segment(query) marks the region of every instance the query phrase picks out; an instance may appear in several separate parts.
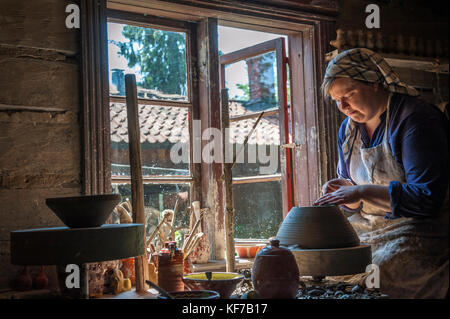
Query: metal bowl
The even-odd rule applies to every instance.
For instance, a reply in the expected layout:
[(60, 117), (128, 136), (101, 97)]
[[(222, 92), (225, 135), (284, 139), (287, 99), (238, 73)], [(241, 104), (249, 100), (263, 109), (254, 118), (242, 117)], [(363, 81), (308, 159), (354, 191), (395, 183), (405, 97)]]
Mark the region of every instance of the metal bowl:
[(91, 195), (66, 197), (48, 198), (46, 200), (46, 204), (58, 217), (65, 225), (71, 228), (80, 228), (99, 227), (105, 223), (114, 208), (121, 201), (121, 196), (117, 194), (105, 194), (101, 195)]

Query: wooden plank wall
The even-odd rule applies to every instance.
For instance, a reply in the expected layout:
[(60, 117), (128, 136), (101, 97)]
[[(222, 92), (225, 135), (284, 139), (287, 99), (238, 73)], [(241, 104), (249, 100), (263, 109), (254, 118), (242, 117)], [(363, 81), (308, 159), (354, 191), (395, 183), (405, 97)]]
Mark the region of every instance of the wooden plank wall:
[[(80, 124), (78, 118), (80, 107), (79, 79), (80, 69), (80, 62), (77, 57), (79, 50), (79, 31), (75, 29), (67, 29), (65, 25), (66, 14), (65, 9), (69, 3), (79, 3), (79, 1), (43, 0), (38, 1), (20, 0), (1, 0), (0, 5), (0, 201), (0, 289), (8, 288), (9, 282), (15, 275), (19, 267), (10, 265), (10, 231), (20, 229), (61, 226), (61, 221), (45, 206), (45, 198), (59, 196), (80, 194)], [(51, 284), (55, 282), (51, 269), (47, 269)], [(32, 267), (31, 271), (33, 275), (38, 271), (38, 267)]]

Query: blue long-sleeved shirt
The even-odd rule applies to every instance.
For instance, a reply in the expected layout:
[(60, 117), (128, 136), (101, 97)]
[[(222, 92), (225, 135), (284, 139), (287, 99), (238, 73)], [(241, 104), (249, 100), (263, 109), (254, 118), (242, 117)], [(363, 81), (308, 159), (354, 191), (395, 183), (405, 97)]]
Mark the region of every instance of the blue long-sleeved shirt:
[[(436, 214), (442, 205), (448, 190), (449, 180), (448, 121), (440, 110), (435, 106), (415, 97), (394, 93), (390, 103), (390, 117), (387, 130), (389, 143), (395, 159), (401, 165), (405, 172), (406, 184), (394, 180), (389, 183), (390, 204), (392, 213), (387, 213), (386, 218), (411, 217), (431, 217)], [(386, 111), (379, 117), (381, 121), (370, 140), (363, 124), (357, 123), (356, 127), (360, 132), (364, 147), (373, 147), (379, 145), (383, 139), (386, 122)], [(342, 178), (351, 179), (349, 172), (349, 160), (345, 162), (341, 146), (344, 140), (344, 132), (349, 118), (346, 118), (341, 125), (338, 135), (338, 142), (339, 160), (337, 168), (337, 175)]]

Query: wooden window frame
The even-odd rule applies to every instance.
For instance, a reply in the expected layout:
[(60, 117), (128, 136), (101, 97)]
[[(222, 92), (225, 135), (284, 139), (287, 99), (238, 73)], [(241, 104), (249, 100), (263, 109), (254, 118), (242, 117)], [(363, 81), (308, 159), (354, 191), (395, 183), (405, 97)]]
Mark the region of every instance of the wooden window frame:
[[(327, 108), (320, 97), (318, 91), (326, 65), (325, 54), (333, 50), (328, 43), (335, 35), (338, 6), (326, 8), (304, 4), (285, 5), (286, 1), (266, 1), (238, 2), (230, 0), (184, 0), (179, 2), (155, 0), (80, 0), (81, 12), (82, 67), (81, 74), (83, 101), (81, 116), (82, 130), (82, 170), (83, 192), (87, 194), (109, 193), (111, 184), (109, 155), (110, 142), (106, 23), (106, 8), (110, 9), (191, 21), (198, 23), (196, 30), (199, 40), (191, 45), (197, 49), (198, 74), (192, 85), (198, 85), (198, 110), (193, 110), (193, 119), (202, 119), (202, 125), (220, 128), (220, 95), (218, 84), (217, 30), (217, 21), (222, 25), (297, 36), (295, 41), (303, 44), (298, 53), (289, 42), (290, 69), (289, 74), (293, 84), (291, 88), (292, 107), (297, 103), (299, 111), (292, 114), (293, 126), (303, 126), (303, 135), (295, 142), (301, 145), (295, 152), (297, 157), (306, 158), (306, 163), (302, 169), (296, 171), (294, 182), (296, 186), (295, 205), (308, 205), (319, 192), (320, 184), (334, 176), (337, 162), (337, 131), (340, 123), (338, 109)], [(196, 181), (191, 198), (201, 200), (203, 207), (210, 207), (211, 213), (206, 220), (206, 231), (213, 246), (211, 250), (212, 259), (224, 259), (223, 230), (223, 189), (219, 182), (222, 172), (222, 164), (202, 164), (193, 171)], [(302, 186), (306, 196), (298, 194)], [(209, 87), (205, 82), (214, 83)]]
[[(195, 40), (196, 30), (192, 23), (177, 20), (162, 18), (154, 16), (144, 16), (139, 14), (115, 10), (111, 9), (107, 9), (106, 13), (108, 22), (118, 23), (148, 28), (152, 28), (166, 31), (181, 32), (186, 34), (186, 61), (187, 83), (187, 97), (188, 101), (175, 101), (138, 98), (138, 104), (168, 107), (178, 107), (187, 108), (189, 112), (188, 122), (189, 132), (189, 142), (190, 148), (189, 153), (190, 157), (189, 168), (189, 175), (171, 175), (166, 176), (152, 175), (142, 175), (143, 184), (153, 184), (157, 183), (172, 184), (189, 184), (190, 188), (190, 196), (191, 200), (196, 200), (201, 195), (198, 193), (199, 187), (196, 187), (200, 180), (198, 164), (193, 162), (193, 122), (194, 114), (198, 114), (198, 89), (192, 75), (196, 73), (190, 71), (195, 68), (196, 46)], [(131, 176), (117, 176), (111, 175), (111, 184), (131, 183)], [(126, 103), (126, 97), (109, 95), (109, 102)]]

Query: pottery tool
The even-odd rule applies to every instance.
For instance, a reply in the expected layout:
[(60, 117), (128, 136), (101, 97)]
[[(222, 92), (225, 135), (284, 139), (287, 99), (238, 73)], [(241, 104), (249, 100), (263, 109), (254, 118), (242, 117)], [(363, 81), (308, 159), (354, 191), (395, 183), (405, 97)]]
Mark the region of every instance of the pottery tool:
[(171, 295), (171, 294), (160, 287), (152, 282), (153, 281), (146, 280), (145, 282), (150, 286), (155, 289), (162, 295), (168, 298), (169, 299), (175, 299), (175, 297)]

